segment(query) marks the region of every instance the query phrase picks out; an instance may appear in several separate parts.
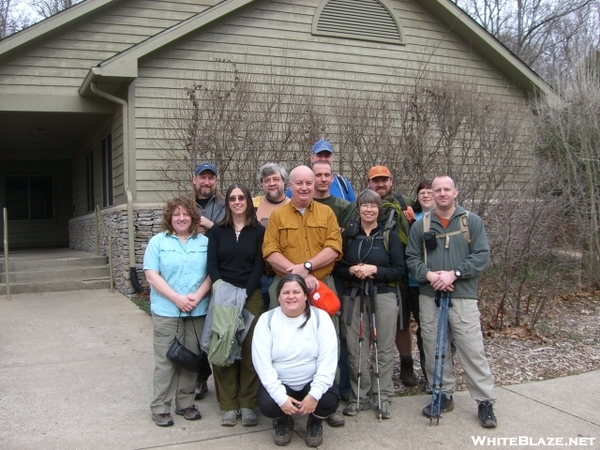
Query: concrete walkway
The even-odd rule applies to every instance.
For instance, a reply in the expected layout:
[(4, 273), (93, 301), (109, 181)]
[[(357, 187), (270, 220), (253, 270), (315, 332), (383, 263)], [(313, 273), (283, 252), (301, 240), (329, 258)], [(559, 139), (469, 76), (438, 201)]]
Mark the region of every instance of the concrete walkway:
[[(17, 294), (9, 301), (0, 297), (0, 449), (192, 449), (233, 450), (261, 448), (273, 448), (271, 422), (260, 415), (257, 428), (219, 426), (220, 413), (211, 383), (208, 396), (197, 403), (203, 415), (201, 421), (187, 422), (180, 416), (174, 416), (175, 426), (161, 429), (151, 421), (149, 405), (152, 393), (152, 325), (149, 317), (123, 296), (103, 290), (37, 294)], [(562, 438), (564, 446), (577, 439), (577, 447), (600, 449), (600, 371), (565, 378), (496, 389), (498, 400), (495, 409), (500, 426), (491, 430), (480, 428), (476, 416), (476, 405), (465, 391), (455, 394), (455, 410), (442, 418), (438, 426), (431, 426), (420, 411), (430, 398), (425, 395), (397, 398), (391, 406), (392, 419), (379, 423), (371, 411), (361, 413), (359, 419), (349, 418), (344, 428), (332, 429), (325, 425), (323, 449), (466, 449), (476, 447), (473, 440), (477, 436), (485, 438), (485, 446), (494, 441), (496, 448), (531, 448), (524, 442), (538, 444), (542, 438), (548, 445), (550, 438)], [(289, 449), (307, 448), (301, 436), (306, 419), (296, 420), (295, 432)]]

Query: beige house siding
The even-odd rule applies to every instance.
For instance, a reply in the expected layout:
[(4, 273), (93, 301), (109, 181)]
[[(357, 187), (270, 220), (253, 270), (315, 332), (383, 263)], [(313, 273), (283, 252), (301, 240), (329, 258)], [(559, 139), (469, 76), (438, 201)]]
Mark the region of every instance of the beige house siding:
[(124, 50), (174, 25), (215, 4), (217, 0), (184, 1), (174, 2), (155, 0), (135, 0), (128, 2), (122, 2), (107, 11), (101, 11), (94, 19), (77, 24), (45, 40), (43, 44), (25, 50), (0, 65), (0, 93), (21, 94), (48, 93), (50, 87), (52, 95), (77, 95), (76, 91), (90, 68)]
[(423, 70), (429, 78), (459, 79), (479, 90), (497, 97), (496, 105), (500, 109), (516, 104), (524, 105), (524, 95), (482, 57), (472, 50), (455, 35), (416, 3), (407, 1), (388, 1), (398, 13), (405, 34), (406, 46), (311, 35), (311, 24), (320, 0), (307, 0), (300, 5), (296, 2), (261, 1), (158, 52), (140, 63), (136, 89), (137, 197), (139, 201), (157, 201), (170, 195), (165, 189), (158, 186), (156, 169), (160, 162), (157, 149), (162, 146), (160, 129), (164, 126), (164, 110), (175, 105), (170, 101), (179, 96), (181, 87), (193, 81), (201, 82), (223, 67), (216, 59), (235, 61), (242, 72), (246, 68), (265, 77), (283, 64), (292, 73), (296, 85), (313, 88), (323, 102), (354, 90), (378, 92), (383, 89), (391, 91), (403, 84), (411, 85)]

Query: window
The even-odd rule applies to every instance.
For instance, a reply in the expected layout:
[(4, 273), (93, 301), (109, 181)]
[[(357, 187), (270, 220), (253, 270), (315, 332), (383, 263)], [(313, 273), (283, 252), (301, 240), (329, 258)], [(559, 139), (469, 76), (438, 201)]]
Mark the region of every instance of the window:
[(93, 211), (95, 207), (94, 202), (94, 178), (93, 155), (93, 150), (86, 155), (86, 185), (87, 207), (87, 211)]
[(113, 167), (112, 136), (110, 134), (102, 140), (102, 185), (103, 207), (113, 205)]
[(53, 178), (50, 176), (6, 176), (6, 201), (9, 220), (34, 220), (53, 219)]

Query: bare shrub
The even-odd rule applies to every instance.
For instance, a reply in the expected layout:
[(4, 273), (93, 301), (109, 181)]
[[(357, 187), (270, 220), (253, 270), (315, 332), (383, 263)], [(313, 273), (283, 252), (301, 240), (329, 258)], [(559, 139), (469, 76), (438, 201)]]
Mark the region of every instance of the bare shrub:
[(510, 324), (536, 326), (555, 290), (556, 272), (563, 264), (550, 249), (561, 245), (559, 237), (564, 227), (559, 198), (551, 184), (553, 165), (535, 165), (532, 117), (522, 101), (502, 99), (452, 77), (429, 79), (424, 76), (407, 85), (390, 83), (379, 91), (339, 89), (332, 94), (325, 89), (296, 85), (294, 77), (284, 68), (276, 74), (254, 73), (251, 64), (240, 68), (234, 63), (223, 61), (210, 80), (189, 83), (175, 108), (167, 109), (169, 125), (164, 127), (168, 150), (161, 152), (160, 178), (184, 191), (189, 191), (191, 173), (196, 164), (205, 160), (213, 162), (220, 169), (219, 188), (222, 192), (232, 181), (241, 181), (257, 192), (261, 192), (255, 177), (257, 168), (265, 162), (276, 161), (290, 168), (307, 162), (312, 143), (321, 138), (331, 139), (336, 149), (336, 163), (357, 187), (364, 185), (368, 168), (380, 164), (388, 166), (394, 177), (394, 190), (410, 196), (420, 180), (443, 172), (451, 175), (457, 182), (460, 203), (481, 216), (486, 223), (492, 249), (491, 267), (482, 284), (486, 298), (494, 302), (494, 322), (500, 327)]
[(489, 298), (491, 292), (495, 302), (493, 309), (492, 326), (501, 329), (508, 324), (516, 326), (528, 325), (532, 330), (538, 322), (547, 304), (555, 300), (561, 292), (561, 278), (557, 276), (565, 266), (567, 260), (553, 250), (560, 237), (563, 225), (560, 202), (548, 188), (552, 181), (552, 169), (547, 165), (540, 165), (536, 169), (530, 183), (510, 199), (498, 199), (488, 205), (485, 219), (491, 252), (491, 265), (482, 278), (481, 288), (487, 291), (485, 295)]
[(538, 152), (541, 159), (552, 165), (556, 175), (552, 189), (553, 194), (562, 201), (563, 210), (562, 219), (569, 224), (572, 235), (571, 248), (583, 250), (583, 259), (584, 279), (593, 287), (600, 287), (600, 98), (600, 86), (597, 68), (592, 70), (583, 66), (573, 78), (564, 80), (564, 86), (561, 90), (562, 98), (551, 105), (541, 100), (537, 102)]

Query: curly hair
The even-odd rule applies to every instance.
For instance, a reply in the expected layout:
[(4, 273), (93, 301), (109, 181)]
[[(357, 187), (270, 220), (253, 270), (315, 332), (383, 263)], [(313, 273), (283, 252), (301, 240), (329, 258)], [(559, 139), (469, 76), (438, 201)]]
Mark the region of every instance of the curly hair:
[(161, 231), (166, 231), (170, 235), (174, 233), (174, 230), (171, 222), (175, 210), (180, 206), (184, 208), (190, 216), (191, 218), (190, 232), (192, 237), (196, 237), (200, 232), (200, 214), (193, 200), (189, 197), (179, 196), (181, 197), (176, 197), (167, 201), (163, 208), (163, 214), (161, 226)]

